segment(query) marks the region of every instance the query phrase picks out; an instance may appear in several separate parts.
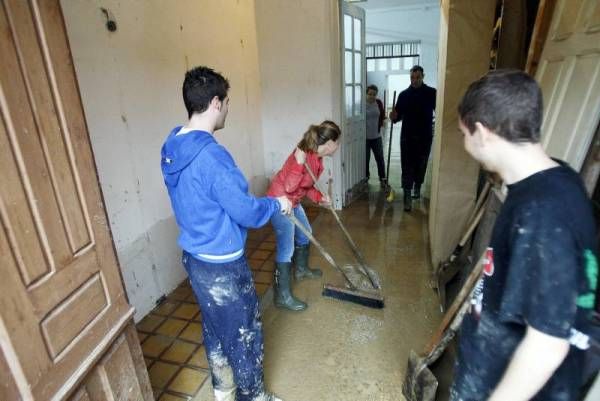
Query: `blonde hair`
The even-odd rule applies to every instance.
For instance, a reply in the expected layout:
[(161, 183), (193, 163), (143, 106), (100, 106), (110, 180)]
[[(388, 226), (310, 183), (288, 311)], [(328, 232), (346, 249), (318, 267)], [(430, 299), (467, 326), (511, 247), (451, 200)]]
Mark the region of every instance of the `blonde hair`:
[(332, 121), (326, 120), (318, 125), (310, 125), (307, 131), (303, 134), (303, 138), (298, 144), (298, 148), (305, 152), (316, 152), (319, 146), (324, 144), (330, 140), (337, 141), (341, 135), (341, 131), (338, 125)]

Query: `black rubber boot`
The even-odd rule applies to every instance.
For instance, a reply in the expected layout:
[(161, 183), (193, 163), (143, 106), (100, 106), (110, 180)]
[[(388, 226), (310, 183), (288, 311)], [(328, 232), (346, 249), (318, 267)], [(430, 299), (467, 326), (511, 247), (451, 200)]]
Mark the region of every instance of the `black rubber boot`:
[(412, 201), (411, 194), (410, 190), (404, 189), (404, 211), (409, 212), (412, 210)]
[(285, 263), (276, 263), (276, 267), (274, 275), (274, 302), (277, 307), (288, 309), (294, 311), (300, 311), (307, 308), (307, 304), (297, 299), (292, 295), (291, 286), (291, 269), (292, 265), (289, 261)]
[(420, 185), (415, 185), (414, 188), (412, 196), (413, 199), (420, 199), (421, 187)]
[(305, 278), (317, 278), (322, 276), (322, 271), (319, 269), (312, 269), (308, 267), (309, 251), (309, 244), (301, 246), (296, 246), (293, 258), (296, 267), (295, 272), (295, 276), (296, 280), (301, 280)]

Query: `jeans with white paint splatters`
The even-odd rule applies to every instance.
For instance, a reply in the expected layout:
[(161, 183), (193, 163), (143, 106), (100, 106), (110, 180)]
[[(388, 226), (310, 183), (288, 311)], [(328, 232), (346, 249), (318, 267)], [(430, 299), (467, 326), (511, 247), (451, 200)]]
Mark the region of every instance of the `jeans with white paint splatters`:
[(218, 390), (227, 391), (237, 386), (237, 401), (249, 401), (260, 398), (264, 392), (263, 371), (263, 339), (258, 300), (251, 273), (244, 256), (232, 262), (222, 263), (210, 263), (199, 260), (184, 251), (182, 259), (183, 264), (188, 273), (192, 287), (201, 310), (204, 343), (212, 377), (213, 387)]

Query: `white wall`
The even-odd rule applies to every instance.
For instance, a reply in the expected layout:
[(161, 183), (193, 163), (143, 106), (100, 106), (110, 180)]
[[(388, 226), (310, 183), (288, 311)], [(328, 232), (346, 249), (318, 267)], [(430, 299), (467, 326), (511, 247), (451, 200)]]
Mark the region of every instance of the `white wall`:
[(338, 37), (338, 23), (337, 0), (304, 0), (300, 1), (260, 0), (256, 2), (256, 15), (257, 37), (259, 55), (262, 101), (262, 120), (265, 167), (267, 175), (273, 175), (281, 166), (310, 124), (320, 122), (325, 119), (332, 119), (340, 123), (340, 87)]
[[(201, 64), (212, 66), (229, 77), (231, 102), (227, 128), (217, 134), (217, 139), (229, 149), (256, 192), (263, 192), (266, 184), (260, 118), (260, 93), (254, 10), (254, 1), (212, 1), (181, 0), (167, 3), (159, 0), (87, 0), (61, 0), (62, 6), (90, 135), (106, 206), (129, 300), (136, 308), (136, 321), (151, 310), (160, 296), (171, 291), (185, 276), (176, 242), (177, 230), (160, 171), (160, 148), (165, 137), (173, 126), (185, 122), (187, 116), (181, 98), (181, 88), (184, 72), (191, 67)], [(108, 8), (116, 19), (118, 30), (112, 33), (105, 28), (105, 19), (99, 7)]]
[[(366, 9), (366, 43), (372, 43), (406, 41), (421, 40), (421, 65), (425, 71), (425, 83), (430, 86), (437, 87), (437, 69), (438, 43), (440, 19), (440, 11), (439, 2), (433, 2), (423, 1), (422, 5), (402, 6), (378, 9)], [(368, 82), (370, 74), (368, 72)]]

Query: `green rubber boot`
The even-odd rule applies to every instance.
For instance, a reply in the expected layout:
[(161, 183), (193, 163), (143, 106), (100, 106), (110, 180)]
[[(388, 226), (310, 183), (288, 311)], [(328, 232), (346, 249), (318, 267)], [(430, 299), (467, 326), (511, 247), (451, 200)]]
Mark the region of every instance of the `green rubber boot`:
[(312, 269), (308, 267), (309, 251), (309, 244), (301, 246), (296, 246), (293, 258), (296, 267), (295, 272), (295, 276), (296, 280), (301, 280), (305, 278), (318, 278), (322, 276), (322, 271), (319, 269)]
[(300, 311), (307, 308), (307, 304), (295, 298), (292, 293), (291, 288), (291, 268), (292, 264), (289, 262), (284, 263), (276, 263), (276, 267), (274, 275), (274, 302), (277, 307), (288, 309), (294, 311)]

